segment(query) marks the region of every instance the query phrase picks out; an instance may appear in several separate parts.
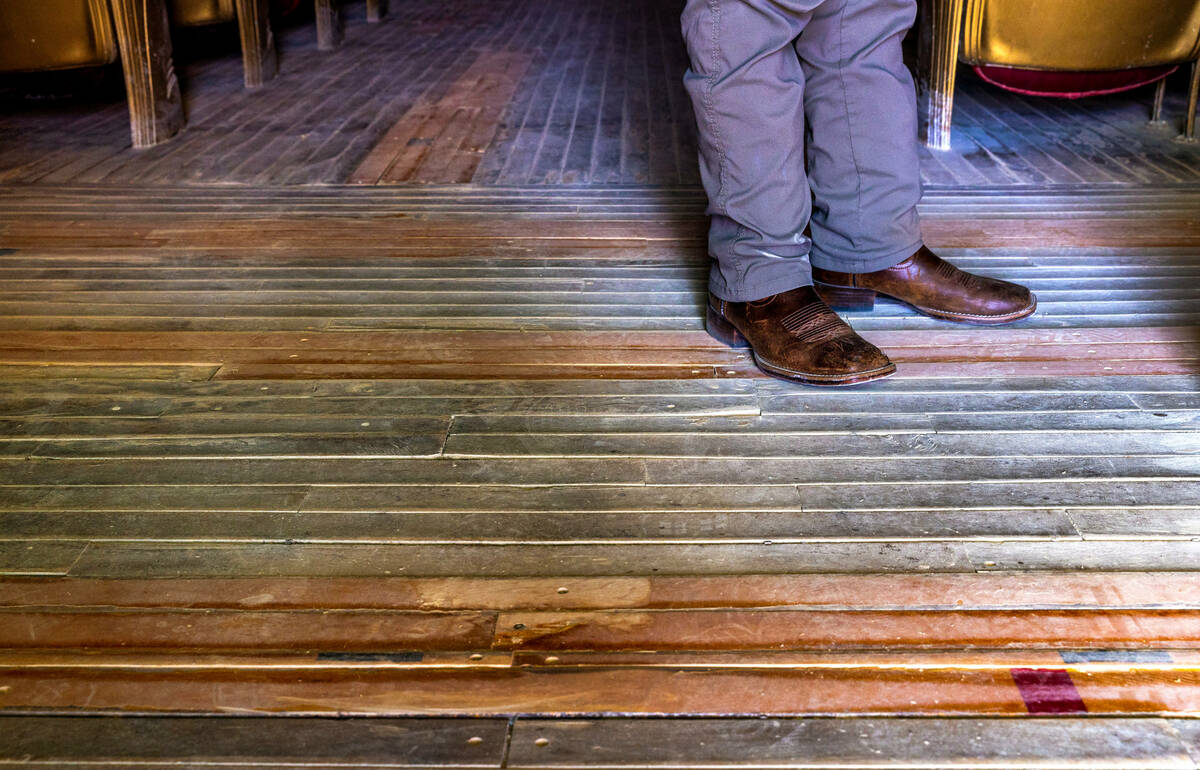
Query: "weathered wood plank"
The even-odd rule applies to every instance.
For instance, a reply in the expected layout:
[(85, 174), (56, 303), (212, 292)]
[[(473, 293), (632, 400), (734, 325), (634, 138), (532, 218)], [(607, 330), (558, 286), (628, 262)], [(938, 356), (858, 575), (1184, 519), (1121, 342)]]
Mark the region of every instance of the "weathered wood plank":
[[(842, 541), (969, 540), (985, 538), (1079, 538), (1073, 519), (1088, 536), (1179, 538), (1196, 536), (1200, 527), (1196, 513), (1172, 516), (1142, 509), (1125, 511), (1119, 525), (1112, 517), (1097, 519), (1052, 509), (949, 511), (796, 512), (780, 511), (667, 512), (419, 512), (377, 511), (339, 512), (312, 510), (235, 512), (219, 510), (226, 497), (215, 494), (210, 502), (202, 491), (194, 492), (190, 511), (165, 508), (140, 511), (98, 511), (83, 505), (64, 507), (65, 494), (37, 502), (37, 511), (0, 512), (0, 531), (8, 538), (26, 539), (43, 538), (118, 541), (185, 540), (196, 542), (299, 542), (442, 543), (451, 541), (592, 543), (645, 542), (708, 542), (731, 543)], [(1152, 520), (1143, 530), (1136, 525), (1143, 515)], [(269, 508), (265, 501), (253, 507)]]
[(1178, 736), (1165, 720), (1059, 718), (1054, 720), (924, 719), (898, 717), (885, 719), (731, 720), (678, 720), (606, 719), (582, 721), (520, 719), (515, 723), (508, 767), (571, 768), (675, 767), (684, 764), (695, 767), (885, 767), (930, 768), (1003, 766), (1008, 768), (1097, 767), (1191, 768), (1191, 763)]
[[(961, 545), (952, 542), (892, 543), (829, 543), (753, 545), (732, 544), (680, 545), (395, 545), (243, 544), (99, 543), (91, 544), (71, 568), (70, 575), (84, 577), (183, 577), (292, 576), (334, 577), (398, 575), (420, 577), (497, 577), (650, 575), (841, 572), (846, 573), (975, 571)], [(1154, 544), (1159, 552), (1152, 559), (1159, 569), (1187, 569), (1196, 556), (1173, 544), (1169, 552), (1160, 544)]]
[(86, 547), (85, 542), (55, 541), (9, 541), (0, 543), (0, 575), (10, 576), (31, 575), (65, 575), (77, 561)]

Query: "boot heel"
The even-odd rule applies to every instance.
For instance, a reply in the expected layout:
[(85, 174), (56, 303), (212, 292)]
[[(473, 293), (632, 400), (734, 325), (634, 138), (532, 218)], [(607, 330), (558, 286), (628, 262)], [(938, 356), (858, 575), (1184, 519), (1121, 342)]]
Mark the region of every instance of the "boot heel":
[(814, 283), (814, 288), (822, 300), (831, 307), (849, 310), (873, 310), (876, 292), (870, 289), (834, 286), (820, 283)]
[(706, 330), (709, 335), (732, 348), (749, 348), (751, 343), (729, 322), (718, 314), (711, 305), (706, 305), (707, 309), (706, 318)]

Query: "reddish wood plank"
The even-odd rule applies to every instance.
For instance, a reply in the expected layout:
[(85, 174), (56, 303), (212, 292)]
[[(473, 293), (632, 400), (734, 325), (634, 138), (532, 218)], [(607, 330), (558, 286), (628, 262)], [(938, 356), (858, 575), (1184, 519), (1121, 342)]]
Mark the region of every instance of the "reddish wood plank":
[(1200, 608), (1200, 573), (1083, 573), (879, 575), (819, 574), (688, 577), (518, 578), (303, 578), (143, 579), (21, 578), (0, 579), (0, 607), (88, 606), (237, 609), (288, 609), (555, 610), (625, 608), (635, 609), (779, 607), (904, 609), (1048, 608)]
[(1139, 648), (1200, 646), (1200, 611), (1100, 611), (1085, 609), (1073, 611), (1014, 610), (936, 611), (771, 611), (725, 610), (639, 612), (623, 611), (576, 613), (501, 613), (497, 623), (497, 645), (504, 648), (620, 650), (740, 649), (759, 648), (816, 649), (959, 647), (1019, 647), (1056, 648), (1109, 647)]
[(495, 615), (489, 612), (443, 613), (403, 611), (341, 611), (331, 614), (323, 610), (286, 612), (250, 610), (108, 610), (100, 609), (67, 612), (15, 611), (4, 613), (4, 623), (0, 625), (0, 648), (19, 649), (78, 648), (111, 648), (325, 650), (485, 649), (491, 645)]

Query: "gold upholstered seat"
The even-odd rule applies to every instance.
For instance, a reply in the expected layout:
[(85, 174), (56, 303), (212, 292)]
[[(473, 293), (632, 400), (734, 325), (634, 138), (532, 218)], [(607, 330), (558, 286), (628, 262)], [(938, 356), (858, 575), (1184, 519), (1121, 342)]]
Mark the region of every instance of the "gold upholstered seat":
[[(1189, 104), (1183, 138), (1194, 139), (1198, 87), (1200, 83), (1200, 0), (922, 0), (923, 20), (922, 44), (929, 44), (922, 80), (929, 97), (929, 146), (948, 149), (955, 66), (956, 61), (979, 68), (1011, 68), (1035, 72), (1108, 73), (1125, 70), (1141, 70), (1168, 65), (1192, 64)], [(1152, 118), (1159, 119), (1165, 84), (1160, 79)]]
[(231, 22), (236, 19), (236, 12), (233, 0), (170, 0), (168, 7), (171, 23), (176, 26), (198, 26)]
[(4, 0), (0, 5), (0, 72), (40, 71), (105, 65), (114, 62), (119, 53), (108, 0)]

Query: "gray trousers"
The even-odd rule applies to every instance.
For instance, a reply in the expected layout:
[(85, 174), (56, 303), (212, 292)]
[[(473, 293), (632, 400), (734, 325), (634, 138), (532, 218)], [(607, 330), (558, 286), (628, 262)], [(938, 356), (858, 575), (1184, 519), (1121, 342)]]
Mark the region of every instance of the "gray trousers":
[[(915, 21), (916, 0), (687, 0), (681, 22), (691, 64), (683, 78), (697, 117), (701, 177), (709, 200), (710, 291), (728, 301), (749, 301), (811, 283), (811, 265), (842, 272), (869, 272), (889, 267), (905, 259), (922, 245), (916, 205), (921, 196), (914, 83), (902, 60), (901, 39)], [(811, 240), (802, 233), (811, 224)]]

